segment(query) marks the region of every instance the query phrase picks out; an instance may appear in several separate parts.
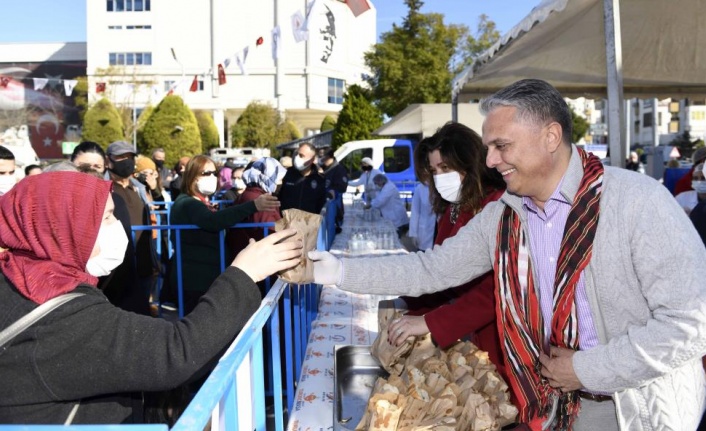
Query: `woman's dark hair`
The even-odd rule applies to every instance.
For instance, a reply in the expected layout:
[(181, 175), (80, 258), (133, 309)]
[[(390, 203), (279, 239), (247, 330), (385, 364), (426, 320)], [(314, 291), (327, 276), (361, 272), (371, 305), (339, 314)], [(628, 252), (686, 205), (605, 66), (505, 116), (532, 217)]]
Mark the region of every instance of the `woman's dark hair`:
[(95, 153), (100, 155), (103, 159), (107, 158), (105, 152), (101, 146), (95, 142), (89, 141), (84, 141), (75, 147), (72, 153), (70, 160), (73, 162), (78, 155), (86, 153)]
[(448, 122), (437, 131), (433, 136), (422, 141), (415, 152), (415, 169), (420, 180), (427, 179), (430, 191), (430, 199), (435, 213), (443, 214), (449, 203), (442, 198), (436, 189), (431, 172), (428, 156), (431, 152), (438, 150), (443, 161), (453, 170), (463, 174), (464, 178), (461, 186), (460, 207), (462, 211), (479, 212), (482, 208), (482, 202), (488, 194), (496, 190), (505, 189), (505, 184), (499, 172), (486, 166), (487, 149), (483, 146), (481, 138), (475, 131), (460, 123)]
[(210, 162), (215, 166), (215, 162), (210, 157), (203, 155), (198, 155), (191, 158), (187, 164), (182, 174), (183, 176), (183, 181), (181, 185), (181, 191), (190, 196), (196, 196), (198, 192), (197, 187), (197, 181), (206, 164)]

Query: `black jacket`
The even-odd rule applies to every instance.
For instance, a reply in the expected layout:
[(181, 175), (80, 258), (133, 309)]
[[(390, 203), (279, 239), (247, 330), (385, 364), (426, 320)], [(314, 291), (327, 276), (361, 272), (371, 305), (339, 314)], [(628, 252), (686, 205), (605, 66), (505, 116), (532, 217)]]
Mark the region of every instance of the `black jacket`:
[(308, 176), (303, 176), (295, 167), (291, 167), (287, 171), (282, 181), (282, 185), (278, 195), (281, 205), (280, 207), (282, 211), (290, 208), (295, 208), (312, 213), (319, 214), (324, 206), (326, 199), (325, 179), (317, 171), (312, 170)]
[(327, 190), (333, 190), (341, 194), (346, 192), (348, 185), (348, 173), (345, 167), (341, 165), (335, 160), (332, 165), (324, 170), (325, 185)]
[[(0, 423), (40, 424), (63, 423), (76, 403), (81, 402), (73, 423), (91, 424), (140, 422), (142, 418), (141, 391), (161, 391), (176, 387), (196, 376), (222, 353), (260, 304), (260, 293), (254, 282), (241, 270), (229, 267), (214, 283), (192, 312), (181, 321), (173, 322), (127, 312), (110, 304), (100, 290), (86, 285), (77, 286), (76, 291), (86, 294), (59, 307), (13, 340), (0, 351)], [(5, 328), (35, 308), (36, 304), (25, 298), (0, 274), (0, 330)]]

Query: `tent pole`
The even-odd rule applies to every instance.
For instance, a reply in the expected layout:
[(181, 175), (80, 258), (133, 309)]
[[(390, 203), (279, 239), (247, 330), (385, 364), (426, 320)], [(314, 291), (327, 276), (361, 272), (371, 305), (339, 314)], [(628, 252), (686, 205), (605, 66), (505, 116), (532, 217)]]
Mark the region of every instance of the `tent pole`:
[(615, 166), (624, 167), (627, 154), (627, 147), (625, 141), (625, 134), (623, 129), (626, 125), (623, 106), (622, 50), (621, 39), (619, 0), (604, 0), (604, 19), (607, 77), (608, 115), (609, 146), (611, 165)]

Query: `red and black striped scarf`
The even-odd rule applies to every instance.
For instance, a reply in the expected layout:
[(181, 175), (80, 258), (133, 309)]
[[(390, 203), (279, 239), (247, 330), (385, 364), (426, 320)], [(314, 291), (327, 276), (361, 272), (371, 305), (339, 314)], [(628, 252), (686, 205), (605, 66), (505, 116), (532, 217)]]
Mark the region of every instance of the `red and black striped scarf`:
[[(538, 418), (546, 416), (552, 406), (552, 397), (559, 397), (557, 429), (570, 429), (581, 404), (576, 390), (565, 394), (550, 387), (540, 373), (539, 353), (543, 349), (545, 334), (539, 296), (534, 284), (531, 262), (529, 258), (529, 239), (520, 224), (520, 217), (512, 208), (506, 206), (498, 227), (497, 244), (494, 268), (496, 279), (496, 307), (497, 322), (502, 348), (507, 362), (508, 378), (519, 403), (520, 421), (526, 423), (539, 424)], [(591, 259), (593, 242), (599, 218), (599, 205), (604, 170), (599, 158), (580, 149), (584, 173), (567, 220), (558, 259), (555, 280), (550, 345), (578, 350), (579, 345), (577, 313), (575, 303), (575, 288), (582, 272)]]

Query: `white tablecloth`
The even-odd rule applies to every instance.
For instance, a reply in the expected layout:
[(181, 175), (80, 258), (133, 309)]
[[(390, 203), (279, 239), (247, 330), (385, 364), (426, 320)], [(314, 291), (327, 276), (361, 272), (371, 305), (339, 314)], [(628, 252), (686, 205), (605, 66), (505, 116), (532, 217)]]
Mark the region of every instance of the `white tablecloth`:
[[(377, 335), (377, 307), (380, 300), (395, 298), (391, 296), (367, 295), (355, 294), (328, 287), (323, 287), (317, 317), (312, 324), (312, 331), (309, 338), (293, 407), (289, 415), (288, 431), (308, 431), (331, 430), (333, 425), (334, 359), (334, 345), (371, 345)], [(395, 229), (389, 221), (382, 219), (371, 220), (363, 216), (360, 210), (347, 203), (342, 232), (336, 236), (330, 252), (340, 257), (352, 257), (375, 256), (406, 253), (395, 233), (391, 248), (370, 250), (352, 253), (348, 248), (349, 240), (355, 234), (368, 235), (369, 237)]]

